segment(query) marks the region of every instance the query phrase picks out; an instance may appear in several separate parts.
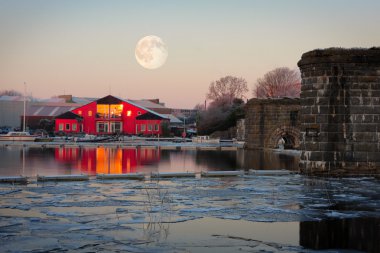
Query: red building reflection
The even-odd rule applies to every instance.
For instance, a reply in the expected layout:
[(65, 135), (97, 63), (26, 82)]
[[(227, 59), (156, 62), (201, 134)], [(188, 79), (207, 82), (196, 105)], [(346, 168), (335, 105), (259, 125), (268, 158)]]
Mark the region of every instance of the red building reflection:
[(147, 165), (157, 164), (160, 159), (160, 153), (158, 149), (131, 148), (129, 149), (114, 148), (98, 147), (86, 147), (82, 148), (76, 147), (61, 147), (55, 149), (55, 160), (61, 163), (64, 163), (87, 174), (112, 174), (133, 173), (137, 172), (137, 168)]

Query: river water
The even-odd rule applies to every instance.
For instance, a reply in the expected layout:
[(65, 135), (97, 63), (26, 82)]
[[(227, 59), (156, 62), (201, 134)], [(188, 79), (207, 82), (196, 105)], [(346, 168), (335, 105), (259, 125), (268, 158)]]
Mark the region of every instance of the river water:
[(104, 147), (62, 147), (50, 148), (34, 147), (4, 146), (0, 148), (0, 176), (12, 176), (19, 175), (30, 176), (43, 175), (74, 174), (83, 173), (91, 175), (100, 174), (109, 174), (132, 173), (141, 172), (149, 174), (152, 172), (182, 172), (186, 171), (195, 172), (215, 170), (238, 170), (261, 169), (280, 169), (297, 170), (298, 162), (298, 154), (290, 152), (288, 154), (268, 152), (248, 151), (241, 150), (233, 151), (199, 150), (162, 150), (154, 148), (126, 148)]
[[(283, 176), (247, 176), (235, 178), (208, 178), (132, 181), (115, 180), (107, 181), (93, 179), (86, 182), (33, 183), (26, 185), (0, 185), (0, 243), (2, 252), (60, 251), (81, 252), (267, 252), (312, 252), (316, 250), (326, 252), (380, 252), (380, 181), (373, 177), (352, 178), (331, 178), (309, 177), (296, 174)], [(25, 176), (87, 173), (93, 175), (97, 173), (111, 173), (220, 170), (253, 169), (282, 169), (297, 170), (298, 158), (297, 153), (287, 153), (244, 151), (161, 150), (153, 148), (128, 149), (106, 148), (53, 148), (1, 147), (0, 152), (0, 175), (27, 175)]]

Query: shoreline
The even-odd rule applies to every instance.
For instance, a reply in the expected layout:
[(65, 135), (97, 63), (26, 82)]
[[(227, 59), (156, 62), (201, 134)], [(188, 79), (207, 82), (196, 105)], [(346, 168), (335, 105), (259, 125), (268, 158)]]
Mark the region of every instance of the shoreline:
[(176, 143), (165, 141), (126, 141), (104, 142), (73, 142), (69, 141), (61, 142), (36, 142), (2, 141), (0, 143), (0, 147), (21, 147), (37, 147), (46, 148), (69, 147), (104, 147), (127, 148), (151, 148), (171, 150), (234, 150), (243, 149), (243, 144), (225, 143), (220, 143), (216, 144), (208, 143), (194, 143), (190, 142)]

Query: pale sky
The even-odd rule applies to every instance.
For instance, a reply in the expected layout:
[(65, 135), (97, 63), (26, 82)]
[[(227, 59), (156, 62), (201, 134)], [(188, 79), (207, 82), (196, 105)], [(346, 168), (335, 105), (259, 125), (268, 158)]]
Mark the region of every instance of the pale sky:
[[(0, 0), (0, 90), (7, 89), (23, 90), (23, 82), (27, 83), (28, 93), (38, 98), (47, 98), (62, 94), (71, 94), (75, 96), (102, 97), (110, 94), (131, 99), (158, 98), (168, 106), (175, 108), (192, 108), (198, 103), (203, 103), (211, 81), (230, 75), (246, 78), (250, 89), (246, 97), (250, 99), (255, 80), (276, 67), (296, 68), (302, 53), (318, 48), (339, 47), (365, 47), (380, 46), (380, 0), (276, 0), (184, 1), (179, 0), (167, 1), (96, 1), (64, 0), (60, 1), (46, 0)], [(157, 35), (167, 44), (169, 55), (165, 64), (154, 70), (143, 69), (136, 61), (134, 51), (137, 42), (146, 35)]]

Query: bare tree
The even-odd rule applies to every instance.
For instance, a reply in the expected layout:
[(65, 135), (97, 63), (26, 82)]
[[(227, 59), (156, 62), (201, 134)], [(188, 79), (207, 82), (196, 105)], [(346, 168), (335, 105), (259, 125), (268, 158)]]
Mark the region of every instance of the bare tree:
[(293, 98), (300, 96), (301, 87), (301, 83), (300, 72), (297, 70), (292, 70), (286, 67), (280, 67), (282, 68), (277, 68), (265, 74), (263, 78), (257, 79), (255, 87), (253, 91), (253, 96), (259, 98), (266, 98), (289, 97)]
[(232, 104), (234, 99), (237, 98), (242, 99), (248, 91), (247, 82), (244, 78), (239, 78), (231, 76), (227, 76), (221, 78), (218, 80), (211, 83), (209, 87), (209, 91), (206, 98), (213, 100), (215, 102), (222, 101), (226, 101), (230, 104)]

